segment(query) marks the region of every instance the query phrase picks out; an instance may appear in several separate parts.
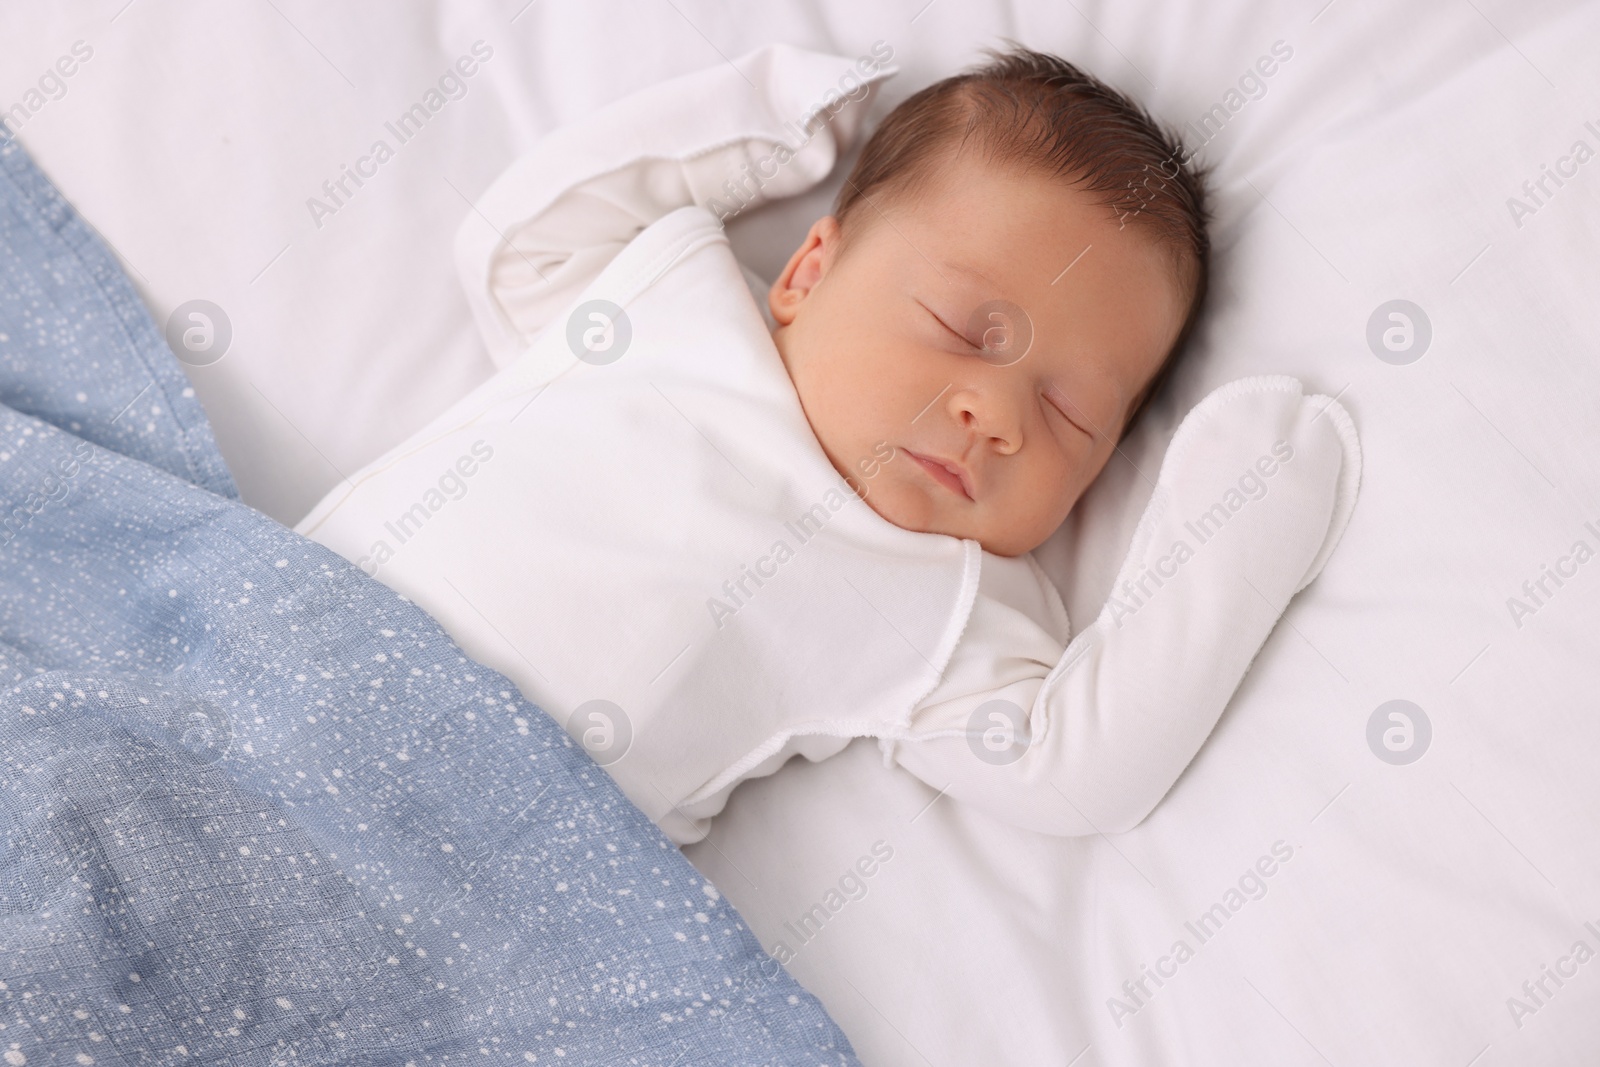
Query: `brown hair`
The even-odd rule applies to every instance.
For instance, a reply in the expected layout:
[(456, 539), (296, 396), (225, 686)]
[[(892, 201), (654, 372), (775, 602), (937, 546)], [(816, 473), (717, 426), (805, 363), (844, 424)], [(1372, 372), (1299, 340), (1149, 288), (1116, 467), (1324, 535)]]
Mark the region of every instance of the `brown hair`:
[(1157, 122), (1141, 105), (1067, 61), (1008, 42), (1008, 51), (985, 50), (991, 61), (922, 89), (897, 106), (873, 133), (840, 192), (834, 212), (841, 226), (841, 252), (856, 216), (878, 208), (871, 194), (913, 195), (930, 181), (940, 166), (973, 139), (991, 162), (1047, 172), (1080, 186), (1119, 216), (1123, 223), (1136, 225), (1170, 252), (1176, 279), (1192, 293), (1185, 322), (1164, 363), (1132, 407), (1126, 429), (1164, 378), (1195, 327), (1208, 285), (1210, 251), (1205, 170), (1193, 166), (1180, 138)]

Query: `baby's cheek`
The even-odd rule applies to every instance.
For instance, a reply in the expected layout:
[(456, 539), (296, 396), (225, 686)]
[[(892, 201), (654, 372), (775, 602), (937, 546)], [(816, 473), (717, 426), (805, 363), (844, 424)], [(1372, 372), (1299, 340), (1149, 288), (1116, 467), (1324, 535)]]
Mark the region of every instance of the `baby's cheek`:
[(940, 521), (941, 515), (932, 487), (918, 482), (919, 472), (908, 458), (899, 457), (885, 469), (881, 479), (885, 482), (880, 515), (899, 527), (926, 532), (945, 533), (957, 536), (970, 536), (963, 531), (956, 531), (946, 528), (948, 524)]
[(1051, 473), (1044, 481), (1049, 488), (1035, 495), (1040, 503), (1039, 522), (1050, 527), (1050, 532), (1063, 521), (1092, 480), (1100, 465), (1097, 459), (1087, 455), (1063, 456), (1057, 460)]

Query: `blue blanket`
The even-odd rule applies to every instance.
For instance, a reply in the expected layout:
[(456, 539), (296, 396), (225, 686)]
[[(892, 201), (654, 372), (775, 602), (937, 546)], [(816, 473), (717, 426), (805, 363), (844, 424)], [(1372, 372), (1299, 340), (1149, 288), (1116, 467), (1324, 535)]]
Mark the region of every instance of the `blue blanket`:
[(427, 615), (342, 559), (240, 503), (191, 388), (116, 261), (14, 142), (0, 134), (0, 763), (0, 1058), (7, 1064), (437, 1064), (854, 1065), (848, 1043), (816, 1002), (767, 957), (734, 911), (551, 719), (522, 699), (506, 679), (465, 657)]

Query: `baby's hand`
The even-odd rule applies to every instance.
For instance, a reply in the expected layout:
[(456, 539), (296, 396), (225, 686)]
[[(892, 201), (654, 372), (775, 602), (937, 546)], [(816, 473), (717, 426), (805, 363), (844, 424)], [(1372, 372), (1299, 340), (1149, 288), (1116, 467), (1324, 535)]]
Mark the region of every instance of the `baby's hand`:
[(1074, 639), (1036, 693), (1025, 723), (1026, 748), (1019, 758), (990, 765), (968, 759), (962, 745), (915, 738), (895, 751), (900, 763), (924, 780), (1004, 821), (1041, 832), (1069, 835), (1126, 832), (1148, 816), (1195, 756), (1291, 598), (1314, 578), (1336, 545), (1353, 508), (1360, 475), (1360, 452), (1352, 422), (1335, 400), (1303, 396), (1299, 382), (1287, 377), (1256, 377), (1222, 386), (1191, 411), (1173, 441), (1111, 596), (1095, 621)]
[(1152, 497), (1108, 602), (1095, 625), (1120, 630), (1147, 605), (1175, 595), (1199, 597), (1190, 609), (1201, 613), (1216, 605), (1205, 583), (1241, 581), (1254, 590), (1276, 617), (1290, 598), (1314, 578), (1334, 548), (1353, 507), (1360, 476), (1360, 451), (1354, 428), (1344, 409), (1328, 397), (1303, 397), (1299, 381), (1285, 376), (1242, 379), (1210, 393), (1185, 419), (1168, 450)]

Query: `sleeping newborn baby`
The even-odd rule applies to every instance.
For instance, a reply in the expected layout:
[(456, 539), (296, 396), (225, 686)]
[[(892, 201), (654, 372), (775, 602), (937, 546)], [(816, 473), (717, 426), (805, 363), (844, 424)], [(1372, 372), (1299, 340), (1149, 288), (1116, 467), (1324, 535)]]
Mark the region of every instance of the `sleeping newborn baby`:
[(860, 736), (880, 739), (885, 758), (953, 798), (1014, 824), (1057, 835), (1125, 831), (1147, 816), (1196, 754), (1288, 600), (1320, 571), (1353, 507), (1360, 457), (1344, 410), (1281, 376), (1248, 379), (1219, 388), (1189, 415), (1172, 442), (1106, 610), (1074, 639), (1060, 597), (1033, 557), (1099, 474), (1192, 329), (1207, 283), (1204, 189), (1175, 142), (1137, 105), (1060, 59), (1018, 48), (916, 94), (890, 113), (865, 146), (831, 214), (817, 221), (770, 286), (736, 261), (722, 218), (816, 184), (855, 136), (892, 52), (881, 44), (855, 62), (781, 46), (652, 89), (552, 134), (498, 179), (462, 226), (457, 261), (498, 372), (425, 428), (331, 492), (298, 527), (432, 612), (472, 657), (501, 671), (570, 732), (676, 842), (698, 840), (740, 780), (773, 772), (795, 755), (822, 760)]

